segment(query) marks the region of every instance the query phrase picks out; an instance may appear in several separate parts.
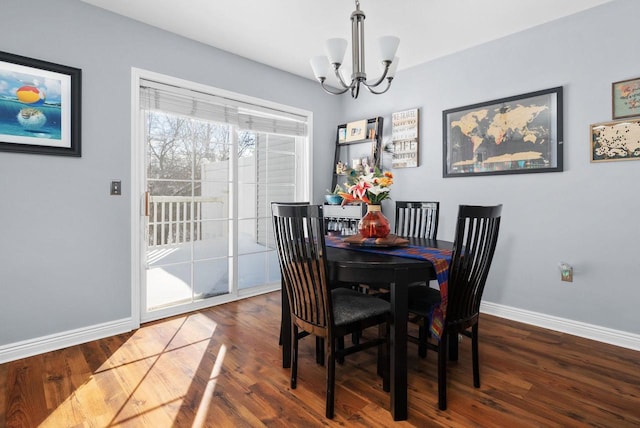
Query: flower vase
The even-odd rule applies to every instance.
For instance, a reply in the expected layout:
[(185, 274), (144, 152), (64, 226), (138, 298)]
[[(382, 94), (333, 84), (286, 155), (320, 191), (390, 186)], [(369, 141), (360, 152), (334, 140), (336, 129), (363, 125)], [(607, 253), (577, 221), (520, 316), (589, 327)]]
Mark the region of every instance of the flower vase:
[(382, 214), (380, 205), (367, 204), (367, 212), (363, 218), (360, 221), (358, 225), (358, 229), (361, 236), (365, 238), (385, 238), (390, 232), (390, 225), (388, 219)]

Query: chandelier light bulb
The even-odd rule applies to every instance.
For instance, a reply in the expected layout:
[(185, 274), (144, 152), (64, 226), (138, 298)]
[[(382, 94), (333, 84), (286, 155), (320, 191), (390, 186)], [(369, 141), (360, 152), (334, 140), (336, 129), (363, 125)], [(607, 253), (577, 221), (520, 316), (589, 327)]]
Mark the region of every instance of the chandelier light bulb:
[(395, 76), (396, 71), (398, 66), (399, 60), (399, 58), (398, 57), (394, 57), (392, 62), (388, 70), (386, 77), (389, 78), (393, 79)]
[(326, 41), (326, 47), (325, 47), (329, 63), (332, 64), (336, 64), (340, 65), (343, 64), (345, 54), (348, 43), (346, 39), (340, 38), (331, 38)]
[(392, 61), (396, 53), (400, 40), (398, 37), (392, 36), (383, 36), (378, 39), (379, 48), (382, 61)]
[(310, 59), (310, 63), (316, 79), (326, 79), (329, 69), (329, 63), (326, 56), (315, 56)]

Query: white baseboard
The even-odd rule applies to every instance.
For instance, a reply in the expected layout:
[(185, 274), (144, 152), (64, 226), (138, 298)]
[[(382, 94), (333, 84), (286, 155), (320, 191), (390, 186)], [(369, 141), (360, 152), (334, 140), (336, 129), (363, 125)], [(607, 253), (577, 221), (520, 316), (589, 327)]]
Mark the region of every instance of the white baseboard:
[(0, 347), (0, 364), (63, 348), (131, 331), (133, 328), (133, 323), (131, 317), (110, 322), (86, 327), (51, 335), (45, 336), (1, 346)]
[[(481, 312), (515, 321), (533, 325), (630, 349), (640, 351), (640, 335), (602, 327), (544, 314), (483, 301), (481, 305)], [(0, 364), (27, 357), (127, 332), (134, 329), (131, 317), (111, 322), (100, 324), (56, 334), (0, 346)]]
[(640, 335), (612, 329), (544, 314), (497, 304), (488, 302), (482, 302), (481, 307), (481, 312), (516, 321), (585, 338), (626, 348), (640, 351)]

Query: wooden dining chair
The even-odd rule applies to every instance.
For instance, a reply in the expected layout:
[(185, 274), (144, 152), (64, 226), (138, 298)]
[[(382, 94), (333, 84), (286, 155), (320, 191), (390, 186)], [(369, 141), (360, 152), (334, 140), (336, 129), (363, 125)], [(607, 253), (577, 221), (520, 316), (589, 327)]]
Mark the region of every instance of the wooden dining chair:
[[(275, 204), (279, 204), (300, 205), (309, 205), (309, 202), (279, 202), (271, 201), (271, 207)], [(282, 282), (283, 280), (284, 282), (284, 277), (281, 272), (281, 286), (282, 300), (286, 299), (286, 288)], [(282, 345), (283, 336), (282, 321), (281, 323), (280, 332), (279, 336), (279, 340), (278, 345)]]
[[(460, 205), (458, 215), (452, 257), (448, 273), (448, 295), (442, 333), (436, 343), (428, 342), (428, 332), (422, 337), (409, 337), (411, 341), (438, 352), (438, 401), (440, 410), (445, 410), (447, 406), (446, 393), (447, 342), (450, 360), (457, 360), (457, 346), (459, 333), (472, 339), (472, 358), (474, 387), (480, 387), (478, 344), (478, 326), (480, 305), (484, 288), (495, 250), (500, 226), (502, 205), (492, 206), (474, 206)], [(430, 287), (414, 287), (409, 300), (409, 313), (416, 316), (418, 321), (427, 332), (434, 320), (434, 313), (441, 303), (440, 292)]]
[[(329, 277), (325, 254), (324, 224), (322, 206), (277, 204), (273, 203), (272, 207), (274, 231), (279, 261), (289, 302), (292, 332), (291, 337), (291, 388), (296, 389), (298, 364), (298, 341), (309, 334), (324, 339), (327, 375), (326, 394), (326, 415), (329, 419), (334, 417), (335, 362), (355, 352), (373, 347), (378, 347), (378, 371), (383, 377), (383, 389), (389, 392), (389, 338), (390, 306), (388, 302), (358, 292), (348, 288), (332, 288), (329, 283)], [(343, 336), (378, 325), (378, 336), (349, 347), (344, 347)]]
[[(435, 201), (396, 201), (395, 224), (395, 234), (404, 237), (414, 237), (428, 239), (437, 239), (437, 235), (439, 219), (439, 202)], [(410, 284), (409, 289), (409, 293), (410, 299), (417, 295), (428, 293), (415, 287), (428, 287), (431, 281), (423, 281)], [(420, 326), (419, 331), (420, 339), (418, 349), (419, 356), (424, 358), (426, 355), (426, 329)]]
[(439, 219), (439, 202), (427, 201), (418, 202), (402, 201), (397, 201), (395, 215), (395, 234), (399, 236), (408, 237), (414, 237), (430, 239), (436, 239)]
[[(413, 237), (429, 239), (436, 239), (439, 219), (439, 202), (433, 201), (396, 201), (395, 212), (395, 222), (394, 233), (399, 236), (404, 237)], [(364, 292), (389, 300), (388, 284), (361, 284), (360, 287)], [(420, 286), (428, 286), (430, 281), (412, 283), (409, 287), (409, 294), (413, 295), (412, 288)], [(426, 351), (423, 347), (419, 347), (419, 352), (421, 356), (426, 356)], [(357, 335), (353, 338), (357, 341)]]

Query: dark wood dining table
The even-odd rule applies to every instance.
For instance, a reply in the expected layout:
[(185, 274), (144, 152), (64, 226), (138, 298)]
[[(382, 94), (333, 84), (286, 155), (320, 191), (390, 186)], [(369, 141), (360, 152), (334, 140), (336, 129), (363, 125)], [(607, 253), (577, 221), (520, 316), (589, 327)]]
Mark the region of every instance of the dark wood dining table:
[[(376, 284), (385, 284), (390, 291), (390, 300), (392, 315), (390, 330), (390, 410), (394, 420), (407, 420), (407, 397), (407, 334), (408, 312), (408, 285), (414, 282), (436, 279), (436, 274), (433, 264), (427, 260), (361, 251), (356, 247), (347, 249), (327, 246), (326, 254), (331, 280), (349, 283)], [(291, 325), (288, 301), (283, 288), (282, 299), (282, 341), (283, 367), (290, 367), (291, 353)], [(410, 238), (409, 245), (451, 250), (453, 243), (448, 241)]]

